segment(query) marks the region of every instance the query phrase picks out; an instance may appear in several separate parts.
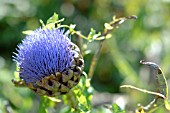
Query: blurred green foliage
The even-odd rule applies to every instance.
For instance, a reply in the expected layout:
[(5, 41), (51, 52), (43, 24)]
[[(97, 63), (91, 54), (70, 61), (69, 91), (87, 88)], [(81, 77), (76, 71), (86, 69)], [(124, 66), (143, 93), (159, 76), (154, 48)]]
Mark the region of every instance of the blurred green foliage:
[[(121, 25), (119, 29), (115, 29), (112, 33), (113, 37), (104, 42), (99, 60), (92, 80), (92, 84), (95, 90), (94, 96), (102, 92), (108, 92), (113, 94), (113, 98), (115, 93), (129, 95), (129, 100), (127, 104), (125, 100), (120, 104), (126, 103), (127, 112), (135, 109), (138, 103), (142, 103), (143, 105), (147, 105), (151, 101), (153, 97), (147, 94), (145, 94), (132, 90), (119, 89), (121, 84), (131, 84), (135, 86), (154, 91), (154, 80), (149, 71), (138, 63), (142, 59), (158, 63), (162, 69), (168, 81), (169, 81), (170, 57), (169, 51), (170, 47), (169, 28), (170, 30), (170, 18), (169, 14), (170, 8), (170, 0), (117, 0), (44, 0), (17, 0), (13, 1), (7, 0), (0, 0), (0, 90), (1, 88), (0, 97), (0, 113), (14, 111), (14, 113), (37, 113), (40, 99), (28, 89), (24, 88), (18, 88), (14, 87), (11, 81), (14, 75), (15, 68), (15, 64), (12, 60), (12, 52), (16, 51), (17, 44), (21, 42), (25, 35), (21, 34), (22, 31), (29, 30), (34, 30), (40, 26), (39, 19), (41, 19), (45, 22), (54, 12), (58, 13), (60, 17), (64, 17), (66, 21), (63, 22), (66, 24), (76, 24), (76, 30), (80, 30), (86, 36), (92, 27), (98, 32), (102, 30), (105, 22), (109, 22), (112, 18), (112, 16), (121, 17), (132, 15), (137, 15), (138, 19), (135, 21), (129, 21), (122, 25)], [(92, 52), (85, 56), (85, 71), (88, 71), (92, 57), (95, 51), (99, 46), (98, 42), (96, 41), (88, 44), (87, 48)], [(99, 111), (94, 108), (94, 112), (102, 113), (108, 111), (104, 111), (101, 107)], [(168, 112), (162, 107), (156, 113)], [(55, 113), (56, 111), (51, 108), (49, 113)], [(72, 40), (76, 42), (76, 37), (72, 37)], [(61, 105), (57, 103), (56, 107), (61, 107)], [(107, 104), (113, 102), (111, 99)], [(94, 106), (99, 106), (94, 103)], [(117, 103), (119, 106), (120, 102)]]

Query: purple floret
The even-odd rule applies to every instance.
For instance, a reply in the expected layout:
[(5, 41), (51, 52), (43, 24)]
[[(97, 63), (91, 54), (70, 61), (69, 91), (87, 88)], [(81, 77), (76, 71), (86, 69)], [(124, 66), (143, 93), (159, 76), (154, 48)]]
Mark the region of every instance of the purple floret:
[(67, 35), (65, 35), (62, 30), (61, 32), (59, 29), (53, 29), (51, 30), (38, 28), (40, 29), (35, 30), (31, 35), (26, 36), (26, 37), (22, 42), (22, 43), (18, 45), (17, 53), (14, 59), (16, 61), (19, 68), (20, 76), (21, 79), (25, 80), (26, 84), (31, 82), (33, 83), (37, 81), (37, 80), (41, 80), (43, 77), (48, 76), (57, 72), (61, 72), (71, 66), (71, 61), (73, 58), (74, 50), (73, 52), (70, 48), (70, 44), (71, 42)]

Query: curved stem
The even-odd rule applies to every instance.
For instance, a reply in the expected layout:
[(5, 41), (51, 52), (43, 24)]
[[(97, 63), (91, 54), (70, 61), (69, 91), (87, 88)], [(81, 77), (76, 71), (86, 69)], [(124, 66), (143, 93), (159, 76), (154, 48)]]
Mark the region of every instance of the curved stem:
[(141, 89), (131, 85), (123, 85), (119, 87), (122, 88), (129, 88), (133, 89), (146, 93), (150, 94), (155, 95), (164, 99), (166, 99), (166, 98), (163, 94), (155, 92), (150, 91), (143, 89)]
[[(133, 15), (131, 16), (130, 16), (122, 18), (115, 19), (115, 18), (108, 24), (114, 28), (110, 29), (107, 29), (106, 26), (102, 33), (102, 36), (99, 37), (102, 37), (103, 35), (104, 39), (100, 40), (99, 48), (97, 49), (92, 59), (92, 60), (89, 71), (88, 76), (89, 78), (93, 78), (92, 77), (96, 68), (96, 65), (98, 61), (100, 54), (103, 43), (107, 34), (109, 34), (113, 29), (117, 27), (128, 19), (136, 19), (137, 17)], [(97, 37), (96, 40), (98, 40)]]
[(93, 78), (92, 77), (96, 68), (96, 65), (98, 61), (100, 54), (101, 50), (104, 40), (103, 40), (99, 42), (101, 43), (100, 44), (99, 47), (96, 51), (92, 59), (92, 61), (89, 69), (88, 76), (89, 78)]

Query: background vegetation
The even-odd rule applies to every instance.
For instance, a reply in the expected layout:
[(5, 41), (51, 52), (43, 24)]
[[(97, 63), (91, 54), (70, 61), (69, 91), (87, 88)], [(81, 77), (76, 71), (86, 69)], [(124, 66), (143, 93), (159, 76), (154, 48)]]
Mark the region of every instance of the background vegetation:
[[(138, 103), (145, 105), (149, 103), (153, 98), (152, 96), (134, 90), (124, 89), (120, 89), (120, 85), (125, 84), (129, 84), (149, 90), (154, 91), (154, 78), (150, 74), (149, 70), (138, 62), (142, 59), (155, 62), (160, 65), (168, 81), (170, 77), (170, 56), (169, 52), (170, 48), (170, 40), (169, 36), (170, 24), (170, 1), (168, 0), (114, 0), (41, 0), (0, 0), (0, 90), (1, 88), (0, 97), (0, 113), (5, 112), (5, 108), (11, 109), (16, 113), (36, 113), (39, 105), (39, 97), (34, 94), (27, 88), (15, 88), (10, 79), (14, 78), (15, 64), (12, 60), (12, 52), (16, 51), (17, 44), (26, 36), (21, 33), (25, 30), (34, 30), (40, 26), (39, 19), (41, 19), (45, 22), (55, 12), (59, 14), (61, 18), (65, 18), (64, 24), (69, 24), (73, 23), (77, 25), (75, 30), (79, 30), (86, 36), (92, 27), (99, 32), (104, 28), (103, 23), (111, 21), (113, 14), (117, 17), (122, 17), (132, 15), (137, 15), (138, 19), (135, 21), (129, 21), (121, 25), (119, 29), (115, 29), (112, 33), (113, 37), (105, 42), (104, 43), (98, 63), (93, 77), (91, 82), (95, 90), (92, 104), (96, 107), (106, 103), (116, 103), (124, 109), (126, 104), (126, 109), (130, 111), (135, 109)], [(88, 47), (91, 51), (88, 55), (85, 56), (85, 71), (88, 71), (91, 60), (95, 50), (99, 47), (98, 42), (91, 42)], [(156, 111), (159, 113), (167, 112), (164, 107), (163, 107)], [(72, 37), (72, 41), (76, 41), (76, 37)], [(51, 113), (55, 112), (51, 108)]]

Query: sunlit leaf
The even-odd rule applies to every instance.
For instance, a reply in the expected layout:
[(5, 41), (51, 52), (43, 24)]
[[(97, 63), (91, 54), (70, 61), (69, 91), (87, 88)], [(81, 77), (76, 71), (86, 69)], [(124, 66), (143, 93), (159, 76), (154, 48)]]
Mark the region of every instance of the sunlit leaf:
[(61, 102), (61, 100), (57, 98), (53, 97), (49, 97), (48, 96), (49, 100), (56, 102)]
[(91, 109), (91, 101), (92, 97), (93, 89), (90, 84), (90, 79), (85, 78), (87, 77), (82, 77), (78, 85), (74, 88), (65, 96), (63, 96), (64, 98), (63, 97), (64, 102), (72, 108), (76, 109), (80, 112), (86, 113), (90, 111)]
[(145, 113), (143, 109), (139, 110), (141, 111), (136, 111), (136, 113)]
[(114, 22), (116, 20), (116, 16), (113, 16), (112, 19)]
[(110, 39), (112, 36), (112, 34), (107, 34), (106, 37), (106, 39)]
[(112, 109), (113, 113), (125, 113), (125, 110), (123, 110), (116, 104), (112, 104)]
[(170, 102), (168, 102), (168, 100), (163, 101), (165, 102), (165, 105), (166, 109), (170, 111)]
[(39, 20), (43, 28), (44, 26), (45, 28), (45, 24), (44, 23), (41, 19)]
[(84, 56), (90, 54), (91, 52), (91, 50), (88, 50), (84, 51)]
[(72, 29), (74, 29), (76, 26), (76, 24), (71, 24), (70, 27)]
[(89, 33), (87, 38), (89, 42), (93, 41), (94, 40), (100, 36), (101, 34), (101, 32), (96, 33), (96, 30), (92, 29), (94, 28), (91, 28), (90, 33)]
[(47, 29), (45, 28), (51, 29), (55, 28), (55, 23), (50, 23), (48, 24), (43, 28)]
[(42, 98), (41, 96), (41, 100), (38, 113), (48, 113), (47, 108), (49, 103), (49, 99), (47, 97), (43, 96)]
[(104, 25), (106, 29), (111, 30), (114, 28), (108, 23), (105, 23)]
[(52, 17), (51, 17), (47, 20), (47, 24), (52, 23), (56, 23), (56, 20), (57, 22), (59, 18), (58, 14), (54, 13)]
[(96, 39), (97, 40), (103, 40), (107, 38), (105, 36), (101, 36)]
[(16, 71), (14, 73), (15, 78), (19, 78), (19, 71), (18, 73), (19, 68), (20, 67), (16, 66)]
[(32, 34), (34, 32), (31, 30), (25, 30), (27, 31), (23, 31), (22, 33), (28, 35)]
[(88, 37), (89, 42), (93, 40), (93, 36), (97, 33), (96, 32), (92, 27), (90, 30), (90, 34), (89, 32), (87, 39)]
[[(133, 15), (131, 15), (131, 16), (119, 18), (116, 18), (114, 15), (112, 19), (113, 19), (109, 24), (110, 26), (115, 27), (117, 27), (123, 23), (127, 20), (132, 19), (137, 19), (137, 16)], [(107, 25), (108, 25), (108, 24), (107, 24)]]

